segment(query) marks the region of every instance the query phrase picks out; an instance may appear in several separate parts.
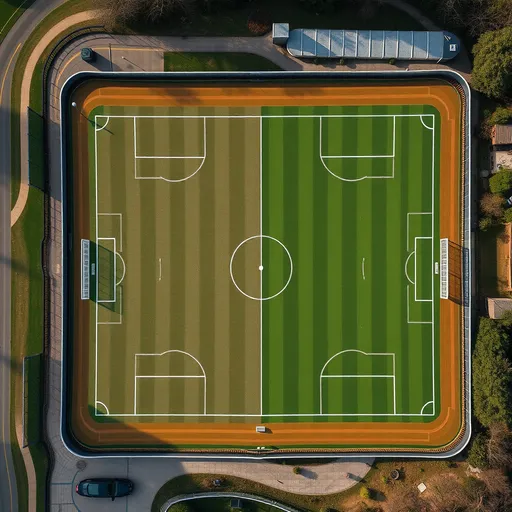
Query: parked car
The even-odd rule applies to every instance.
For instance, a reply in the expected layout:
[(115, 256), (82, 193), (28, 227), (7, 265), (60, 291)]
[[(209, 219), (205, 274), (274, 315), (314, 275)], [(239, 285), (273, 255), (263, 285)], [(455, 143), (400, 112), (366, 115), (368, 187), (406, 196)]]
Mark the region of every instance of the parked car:
[(512, 196), (511, 196), (506, 199), (506, 203), (510, 208), (512, 205)]
[(100, 498), (111, 498), (113, 502), (116, 497), (122, 497), (131, 494), (133, 490), (133, 484), (129, 479), (106, 478), (95, 478), (93, 479), (87, 479), (82, 481), (76, 485), (75, 490), (79, 495), (87, 497)]

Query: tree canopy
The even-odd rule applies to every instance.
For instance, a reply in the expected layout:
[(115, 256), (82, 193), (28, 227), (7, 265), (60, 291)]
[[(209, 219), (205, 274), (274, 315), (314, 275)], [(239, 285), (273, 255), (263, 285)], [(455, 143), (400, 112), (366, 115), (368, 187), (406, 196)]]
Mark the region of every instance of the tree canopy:
[(512, 188), (512, 171), (508, 169), (503, 169), (493, 175), (489, 180), (490, 191), (494, 194), (498, 194), (506, 192)]
[(475, 416), (481, 424), (487, 427), (494, 423), (503, 423), (510, 427), (512, 423), (512, 398), (511, 394), (512, 374), (508, 355), (510, 347), (508, 333), (499, 323), (488, 318), (481, 318), (473, 358), (473, 388), (474, 410)]
[(475, 89), (491, 97), (499, 99), (503, 99), (512, 95), (512, 25), (502, 29), (485, 33), (480, 38), (473, 48), (474, 58), (474, 65), (471, 83)]

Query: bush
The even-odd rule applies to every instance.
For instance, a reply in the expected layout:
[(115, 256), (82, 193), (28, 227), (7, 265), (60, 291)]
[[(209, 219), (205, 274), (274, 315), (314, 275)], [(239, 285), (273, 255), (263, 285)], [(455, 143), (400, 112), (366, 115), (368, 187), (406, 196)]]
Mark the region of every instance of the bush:
[(260, 9), (256, 9), (249, 14), (248, 21), (248, 29), (252, 35), (263, 35), (271, 30), (271, 19), (270, 15), (266, 12)]
[(488, 427), (493, 423), (503, 423), (509, 427), (512, 425), (512, 398), (511, 394), (512, 382), (512, 375), (510, 369), (510, 362), (507, 357), (510, 349), (510, 345), (508, 333), (499, 323), (488, 318), (481, 318), (478, 331), (473, 358), (473, 385), (474, 415), (481, 424)]
[(488, 216), (484, 216), (486, 217), (481, 218), (479, 222), (479, 229), (482, 231), (486, 231), (491, 227), (492, 227), (494, 223), (492, 218)]
[(383, 475), (381, 475), (381, 479), (380, 477), (382, 483), (384, 484), (388, 484), (389, 482), (389, 480), (387, 476)]
[(512, 120), (512, 109), (505, 107), (498, 107), (494, 112), (489, 118), (489, 124), (492, 125), (498, 124), (498, 125), (502, 124), (506, 124)]
[(505, 210), (503, 217), (503, 221), (504, 223), (508, 223), (512, 222), (512, 208), (507, 208), (509, 209)]
[(489, 184), (491, 192), (495, 194), (504, 193), (512, 188), (512, 171), (508, 169), (503, 169), (493, 175), (489, 180)]
[(482, 469), (486, 469), (489, 467), (487, 455), (488, 436), (483, 433), (479, 433), (475, 436), (474, 436), (468, 453), (467, 462), (472, 466), (476, 468)]
[(485, 215), (496, 219), (501, 220), (504, 213), (504, 200), (502, 196), (497, 194), (484, 193), (480, 200), (480, 206), (481, 212)]
[(193, 508), (186, 502), (181, 502), (172, 506), (169, 510), (171, 512), (193, 512)]
[(396, 59), (394, 58), (390, 58), (388, 62), (391, 65), (395, 65), (396, 61)]
[(512, 27), (509, 26), (500, 30), (492, 31), (483, 34), (473, 48), (474, 58), (474, 63), (471, 84), (475, 89), (493, 98), (504, 99), (512, 93)]
[(339, 65), (345, 65), (345, 60), (344, 58), (340, 58), (339, 61)]
[(301, 474), (302, 470), (302, 467), (298, 466), (294, 466), (293, 469), (293, 473), (297, 475)]
[(369, 488), (367, 487), (361, 487), (360, 491), (359, 493), (361, 498), (366, 499), (371, 499), (371, 492)]

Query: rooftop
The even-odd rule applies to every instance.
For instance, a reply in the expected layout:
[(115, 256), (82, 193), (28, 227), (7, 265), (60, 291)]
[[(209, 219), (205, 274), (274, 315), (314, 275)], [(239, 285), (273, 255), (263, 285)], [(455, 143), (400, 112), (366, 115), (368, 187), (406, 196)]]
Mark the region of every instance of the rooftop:
[(512, 124), (508, 124), (504, 125), (494, 125), (492, 129), (492, 145), (505, 145), (512, 144)]

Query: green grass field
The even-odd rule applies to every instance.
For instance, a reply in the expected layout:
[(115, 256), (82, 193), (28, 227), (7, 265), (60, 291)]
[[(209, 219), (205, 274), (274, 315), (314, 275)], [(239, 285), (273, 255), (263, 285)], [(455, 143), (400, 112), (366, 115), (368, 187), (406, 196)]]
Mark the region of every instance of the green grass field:
[(92, 112), (89, 137), (91, 230), (90, 263), (91, 316), (89, 402), (97, 421), (241, 422), (274, 421), (431, 421), (439, 414), (439, 206), (438, 202), (439, 114), (430, 106), (378, 106), (374, 107), (187, 107), (183, 108), (101, 107)]

